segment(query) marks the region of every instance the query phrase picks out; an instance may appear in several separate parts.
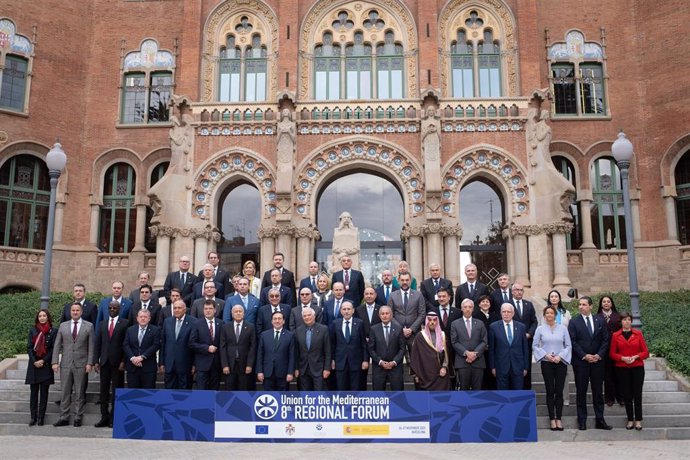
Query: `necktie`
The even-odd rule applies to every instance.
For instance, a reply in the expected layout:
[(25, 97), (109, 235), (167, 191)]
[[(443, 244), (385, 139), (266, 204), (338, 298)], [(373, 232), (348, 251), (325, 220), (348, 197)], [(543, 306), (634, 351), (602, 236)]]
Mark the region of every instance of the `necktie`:
[(213, 322), (211, 319), (208, 324), (209, 324), (209, 330), (211, 341), (215, 340), (214, 339)]
[(138, 336), (138, 343), (140, 347), (145, 333), (145, 328), (140, 328)]
[(506, 303), (508, 300), (508, 295), (507, 291), (503, 291), (503, 299)]
[(244, 306), (245, 311), (246, 311), (248, 307), (248, 303), (246, 295), (245, 297), (242, 297), (242, 301)]
[(470, 319), (466, 319), (466, 326), (468, 337), (471, 338), (471, 321)]
[(109, 327), (108, 331), (109, 335), (109, 338), (111, 338), (113, 333), (114, 327), (114, 318), (111, 318)]
[(406, 291), (404, 292), (403, 307), (406, 309), (408, 305), (408, 291)]
[(509, 344), (512, 344), (513, 340), (513, 336), (512, 329), (510, 326), (510, 324), (506, 324), (506, 328), (507, 336)]
[(344, 282), (346, 289), (349, 287), (350, 276), (349, 275), (349, 270), (346, 270), (344, 274)]
[(72, 336), (73, 340), (76, 340), (78, 332), (78, 321), (74, 321), (73, 329), (72, 332)]
[(236, 338), (236, 342), (239, 343), (239, 338), (241, 333), (240, 324), (241, 323), (236, 323), (235, 330)]
[(348, 344), (350, 342), (351, 334), (350, 325), (350, 321), (346, 321), (345, 334), (345, 339)]
[(438, 280), (439, 279), (434, 279), (433, 282), (435, 289), (436, 290), (438, 290), (439, 285)]
[(312, 328), (307, 328), (306, 335), (306, 346), (307, 350), (310, 350), (311, 345), (312, 333)]
[(384, 338), (386, 345), (388, 345), (389, 339), (389, 326), (387, 325), (385, 326), (384, 327)]
[(473, 283), (469, 285), (469, 296), (472, 297), (473, 297), (474, 291), (474, 285)]
[(311, 277), (311, 289), (313, 292), (316, 291), (316, 286), (315, 277)]
[(447, 309), (448, 308), (444, 307), (442, 309), (442, 321), (445, 327), (447, 324), (448, 315), (447, 313)]
[(374, 307), (373, 305), (367, 305), (367, 311), (370, 324), (371, 322), (373, 317)]
[[(588, 315), (586, 318), (586, 322), (588, 330), (591, 336), (594, 332), (593, 331), (592, 324)], [(76, 329), (76, 326), (75, 327)]]
[(518, 315), (520, 318), (522, 314), (522, 310), (521, 301), (519, 300), (516, 301), (517, 307)]
[(385, 296), (386, 302), (387, 303), (388, 303), (390, 292), (390, 286), (386, 286)]
[(147, 303), (142, 305), (142, 310), (146, 311), (148, 309), (148, 305)]
[(341, 301), (340, 300), (336, 300), (335, 304), (334, 313), (334, 318), (337, 318), (339, 310), (340, 310), (340, 305)]
[(280, 336), (280, 332), (276, 330), (275, 332), (274, 341), (274, 349), (277, 349), (279, 344)]
[(273, 308), (273, 313), (276, 313), (280, 311), (279, 306), (278, 308), (277, 306)]
[(181, 327), (182, 323), (181, 319), (177, 319), (175, 330), (175, 337), (177, 340)]
[(181, 288), (184, 288), (184, 286), (186, 283), (186, 273), (181, 273)]

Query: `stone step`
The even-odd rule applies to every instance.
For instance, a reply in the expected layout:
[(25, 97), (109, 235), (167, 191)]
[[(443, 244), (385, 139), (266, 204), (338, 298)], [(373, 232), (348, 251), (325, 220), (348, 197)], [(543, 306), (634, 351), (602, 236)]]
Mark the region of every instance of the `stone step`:
[[(0, 413), (15, 412), (30, 414), (30, 407), (28, 399), (24, 401), (0, 401)], [(87, 402), (85, 405), (85, 414), (100, 414), (100, 405), (97, 405), (93, 402)], [(60, 414), (60, 406), (53, 401), (57, 401), (60, 399), (50, 400), (47, 406), (46, 414)]]
[[(645, 380), (643, 387), (643, 392), (652, 392), (663, 391), (667, 392), (679, 390), (678, 382), (670, 380)], [(532, 383), (532, 390), (538, 393), (545, 393), (545, 386), (543, 381), (533, 380)], [(576, 389), (574, 380), (569, 383), (569, 392), (574, 394)]]
[[(663, 370), (659, 370), (651, 369), (652, 370), (645, 369), (645, 381), (651, 381), (666, 380), (668, 379), (667, 372)], [(537, 373), (533, 372), (532, 375), (532, 382), (543, 382), (543, 377), (541, 372)], [(571, 368), (568, 368), (568, 374), (571, 381), (574, 381), (574, 375)]]
[[(22, 369), (10, 369), (6, 371), (6, 379), (13, 380), (24, 380), (26, 377), (26, 369), (20, 370)], [(88, 374), (89, 376), (89, 381), (98, 381), (100, 378), (99, 374), (95, 372), (92, 372)], [(54, 374), (54, 378), (56, 382), (60, 380), (60, 372)]]
[[(690, 403), (643, 403), (643, 410), (644, 418), (653, 415), (690, 415)], [(617, 405), (609, 407), (605, 407), (605, 416), (607, 419), (611, 416), (626, 416), (625, 407)], [(577, 414), (575, 402), (573, 400), (570, 405), (563, 407), (563, 417), (571, 416), (576, 417)], [(548, 410), (545, 404), (537, 404), (537, 416), (548, 416)], [(588, 411), (592, 411), (591, 402), (588, 406)], [(0, 408), (4, 407), (0, 401)]]
[(91, 424), (76, 428), (72, 426), (68, 426), (57, 428), (52, 426), (55, 420), (50, 419), (50, 424), (43, 426), (28, 426), (28, 415), (25, 423), (0, 423), (0, 436), (54, 436), (80, 438), (112, 438), (112, 429), (108, 428), (95, 428)]
[[(662, 403), (690, 403), (690, 393), (687, 393), (679, 391), (664, 392), (660, 391), (658, 392), (643, 392), (643, 404)], [(539, 392), (536, 396), (537, 405), (545, 404), (546, 394)], [(571, 404), (574, 405), (576, 400), (576, 394), (573, 390), (569, 395)], [(587, 400), (590, 405), (592, 401), (591, 393), (588, 394)]]
[(566, 429), (560, 432), (554, 432), (547, 429), (538, 429), (538, 440), (541, 442), (558, 441), (563, 442), (608, 441), (674, 440), (685, 440), (690, 439), (690, 428), (684, 427), (673, 427), (659, 428), (649, 427), (645, 425), (643, 430), (640, 431), (617, 428), (609, 431), (603, 430), (589, 429), (585, 431), (580, 431), (576, 429)]
[[(8, 412), (0, 411), (0, 424), (28, 424), (30, 417), (28, 412)], [(85, 413), (82, 419), (84, 426), (92, 426), (100, 420), (101, 418), (100, 412), (96, 413)], [(58, 420), (60, 414), (47, 411), (45, 421), (46, 425), (50, 424), (51, 425)], [(73, 429), (76, 428), (69, 426), (71, 427), (60, 427), (60, 429), (68, 428)], [(70, 422), (72, 422), (73, 418), (70, 418)], [(51, 427), (51, 428), (58, 429), (58, 428)]]
[[(645, 428), (660, 428), (681, 427), (690, 429), (690, 415), (649, 415), (645, 414), (643, 424)], [(616, 429), (621, 429), (624, 431), (636, 431), (634, 430), (625, 430), (625, 426), (628, 418), (624, 415), (618, 415), (610, 414), (605, 412), (605, 421)], [(577, 421), (575, 416), (564, 416), (562, 420), (565, 429), (577, 429)], [(540, 429), (547, 429), (551, 426), (548, 417), (537, 417), (537, 427)], [(591, 413), (593, 408), (589, 407), (590, 416), (587, 422), (588, 429), (594, 430), (595, 422), (593, 415)], [(595, 430), (598, 431), (606, 431), (604, 430)]]

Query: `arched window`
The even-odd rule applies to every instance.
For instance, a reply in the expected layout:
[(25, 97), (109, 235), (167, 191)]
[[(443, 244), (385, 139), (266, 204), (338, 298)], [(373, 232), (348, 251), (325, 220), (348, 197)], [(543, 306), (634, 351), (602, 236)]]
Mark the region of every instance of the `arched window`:
[(473, 10), (461, 16), (466, 18), (460, 27), (456, 29), (455, 37), (450, 43), (451, 83), (453, 98), (494, 98), (503, 96), (501, 68), (501, 45), (492, 28), (493, 18), (478, 10)]
[(126, 163), (117, 163), (109, 168), (105, 174), (103, 188), (103, 204), (100, 215), (99, 236), (99, 248), (102, 252), (117, 253), (129, 253), (133, 248), (135, 243), (136, 221), (135, 193), (136, 187), (136, 177), (134, 169)]
[(13, 21), (3, 17), (0, 21), (0, 109), (5, 109), (17, 112), (26, 112), (28, 108), (28, 98), (32, 71), (33, 51), (34, 53), (33, 43), (26, 37), (16, 33), (16, 27)]
[(607, 108), (605, 90), (605, 60), (602, 47), (597, 43), (585, 41), (584, 35), (580, 31), (572, 30), (566, 34), (565, 41), (553, 44), (549, 47), (548, 58), (550, 65), (550, 80), (554, 97), (553, 111), (555, 115), (586, 116), (592, 115), (597, 116), (607, 115)]
[(135, 124), (165, 122), (169, 121), (169, 112), (168, 103), (173, 90), (173, 76), (175, 61), (173, 54), (167, 51), (159, 51), (158, 44), (155, 40), (148, 39), (143, 41), (139, 50), (127, 54), (124, 58), (121, 115), (121, 124)]
[(460, 264), (461, 268), (470, 263), (475, 264), (478, 268), (480, 279), (485, 284), (493, 286), (498, 274), (507, 271), (506, 246), (502, 233), (505, 220), (503, 199), (495, 184), (483, 178), (479, 178), (464, 185), (460, 192), (459, 207), (459, 217), (463, 230), (463, 235), (460, 245), (461, 259)]
[(611, 157), (603, 157), (594, 161), (590, 171), (590, 181), (592, 185), (593, 199), (591, 210), (592, 231), (594, 244), (600, 249), (626, 249), (626, 242), (623, 197), (620, 173), (615, 160)]
[[(570, 234), (566, 235), (566, 242), (568, 250), (576, 249), (580, 247), (582, 243), (581, 236), (581, 228), (579, 212), (576, 200), (570, 206), (570, 211), (573, 217), (573, 229)], [(557, 170), (571, 183), (577, 191), (576, 177), (575, 174), (575, 169), (570, 161), (565, 157), (556, 155), (552, 157), (552, 161)]]
[(679, 239), (682, 245), (686, 245), (690, 244), (690, 153), (685, 153), (676, 166), (674, 175), (675, 179), (677, 197), (676, 200), (676, 207)]
[(32, 249), (44, 249), (45, 245), (50, 193), (50, 185), (47, 167), (42, 160), (31, 155), (24, 154), (13, 157), (6, 161), (0, 169), (0, 245)]
[[(145, 245), (147, 252), (152, 253), (156, 251), (156, 237), (150, 232), (151, 220), (153, 218), (154, 212), (150, 206), (147, 206), (146, 211), (146, 221), (145, 230), (146, 234), (145, 239)], [(169, 166), (170, 162), (166, 161), (160, 163), (154, 167), (151, 173), (149, 183), (149, 188), (156, 184), (165, 174)]]
[[(268, 80), (268, 59), (267, 48), (260, 33), (256, 33), (253, 21), (247, 16), (242, 16), (234, 27), (233, 32), (226, 35), (224, 45), (220, 46), (219, 58), (219, 102), (232, 102), (245, 101), (250, 102), (266, 100)], [(237, 44), (240, 38), (248, 42), (244, 50)]]
[(358, 15), (348, 11), (339, 11), (332, 21), (328, 19), (318, 30), (324, 30), (317, 39), (313, 49), (314, 69), (314, 79), (313, 92), (315, 100), (361, 99), (398, 99), (406, 97), (404, 48), (401, 41), (396, 41), (396, 36), (401, 34), (395, 30), (388, 27), (394, 21), (377, 10), (373, 9)]

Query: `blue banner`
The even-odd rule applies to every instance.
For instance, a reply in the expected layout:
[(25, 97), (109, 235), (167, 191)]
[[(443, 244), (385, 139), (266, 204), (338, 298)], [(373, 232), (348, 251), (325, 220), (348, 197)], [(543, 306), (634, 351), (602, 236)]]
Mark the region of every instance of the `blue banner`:
[(231, 392), (117, 389), (113, 437), (129, 439), (267, 442), (423, 442), (447, 443), (452, 442), (535, 442), (537, 438), (535, 394), (531, 391), (427, 392)]

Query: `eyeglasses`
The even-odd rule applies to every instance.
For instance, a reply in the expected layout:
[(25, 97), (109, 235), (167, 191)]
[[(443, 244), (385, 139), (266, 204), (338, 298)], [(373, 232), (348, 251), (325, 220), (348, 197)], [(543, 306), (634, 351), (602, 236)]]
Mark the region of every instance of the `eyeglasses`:
[(311, 293), (300, 293), (301, 296), (306, 296), (311, 295)]
[(269, 295), (269, 298), (280, 298), (280, 296), (278, 295)]

